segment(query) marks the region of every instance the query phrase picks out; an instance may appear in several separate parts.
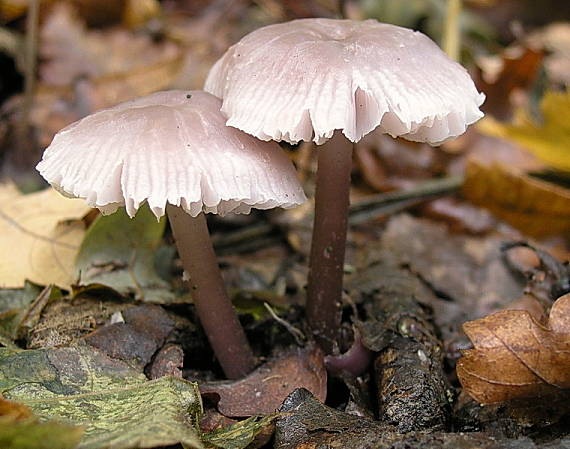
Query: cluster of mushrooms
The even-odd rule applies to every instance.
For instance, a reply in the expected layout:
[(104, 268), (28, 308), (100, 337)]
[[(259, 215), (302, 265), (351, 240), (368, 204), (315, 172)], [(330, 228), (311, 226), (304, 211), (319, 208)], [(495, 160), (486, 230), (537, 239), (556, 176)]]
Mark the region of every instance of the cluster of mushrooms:
[(434, 42), (419, 32), (371, 20), (303, 19), (259, 28), (231, 47), (211, 69), (203, 91), (165, 91), (139, 98), (90, 115), (58, 132), (36, 168), (51, 185), (67, 196), (82, 198), (106, 215), (123, 206), (132, 218), (145, 200), (158, 219), (167, 213), (198, 316), (226, 377), (239, 378), (253, 370), (256, 361), (225, 289), (210, 239), (204, 214), (249, 213), (251, 209), (292, 208), (306, 200), (292, 163), (276, 142), (314, 141), (319, 147), (315, 202), (315, 217), (309, 265), (306, 312), (308, 324), (320, 346), (329, 354), (337, 350), (352, 154), (353, 144), (376, 128), (394, 137), (437, 144), (461, 134), (484, 114), (478, 109), (484, 100), (464, 68), (447, 57)]

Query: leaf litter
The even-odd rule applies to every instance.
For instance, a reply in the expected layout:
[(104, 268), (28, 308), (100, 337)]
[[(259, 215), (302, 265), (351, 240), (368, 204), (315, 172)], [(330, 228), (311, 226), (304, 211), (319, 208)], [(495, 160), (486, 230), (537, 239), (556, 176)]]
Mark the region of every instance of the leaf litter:
[[(564, 26), (496, 57), (501, 67), (493, 79), (492, 64), (483, 68), (482, 80), (490, 111), (503, 122), (492, 122), (498, 139), (473, 128), (463, 137), (438, 149), (372, 135), (355, 152), (352, 229), (345, 272), (348, 277), (342, 350), (364, 346), (375, 360), (357, 371), (341, 370), (323, 382), (323, 361), (293, 348), (295, 341), (262, 306), (267, 300), (282, 320), (301, 331), (306, 267), (303, 258), (309, 247), (311, 215), (292, 210), (284, 214), (212, 221), (214, 237), (225, 256), (220, 261), (237, 307), (263, 365), (247, 379), (232, 383), (212, 383), (219, 372), (192, 316), (169, 248), (170, 236), (163, 223), (143, 219), (138, 223), (62, 214), (59, 229), (70, 224), (69, 219), (93, 236), (78, 238), (80, 278), (74, 268), (76, 250), (62, 256), (70, 270), (66, 281), (33, 277), (35, 255), (10, 289), (0, 291), (0, 341), (5, 347), (0, 372), (6, 395), (30, 404), (40, 419), (29, 426), (60, 424), (41, 420), (59, 414), (86, 428), (80, 447), (143, 447), (185, 441), (191, 447), (241, 448), (266, 444), (277, 421), (275, 447), (506, 447), (535, 448), (546, 434), (547, 447), (563, 447), (565, 414), (559, 399), (567, 389), (544, 362), (558, 341), (559, 330), (553, 291), (564, 292), (564, 265), (556, 273), (535, 262), (527, 272), (520, 269), (532, 258), (515, 250), (502, 251), (504, 242), (526, 241), (528, 233), (538, 238), (529, 243), (563, 260), (569, 257), (564, 211), (569, 191), (561, 174), (555, 186), (545, 166), (564, 168), (564, 148), (555, 146), (565, 130), (556, 124), (562, 108), (555, 100), (565, 74), (554, 66), (564, 64)], [(127, 18), (124, 14), (138, 2), (124, 2), (101, 20), (97, 5), (84, 1), (80, 16), (53, 8), (43, 22), (41, 82), (31, 116), (35, 136), (44, 146), (58, 129), (84, 115), (121, 100), (169, 86), (199, 87), (208, 67), (239, 35), (265, 21), (280, 21), (297, 11), (336, 11), (336, 6), (235, 2), (231, 5), (151, 1)], [(485, 326), (496, 334), (538, 331), (543, 344), (531, 346), (514, 384), (537, 372), (548, 381), (529, 380), (542, 393), (556, 392), (558, 399), (522, 388), (530, 398), (524, 407), (511, 405), (519, 393), (501, 391), (498, 384), (481, 382), (460, 388), (453, 365), (469, 343), (460, 326), (465, 320), (476, 320), (503, 309), (517, 318)], [(213, 428), (197, 429), (202, 413), (196, 387), (181, 378), (202, 379), (199, 386), (213, 389), (206, 396), (206, 415), (219, 417)], [(289, 151), (303, 168), (308, 191), (312, 189), (314, 152), (307, 146)], [(464, 393), (472, 388), (481, 400), (493, 395), (510, 400), (482, 407)], [(454, 178), (455, 184), (435, 193), (425, 186), (435, 177)], [(73, 289), (69, 296), (53, 288), (49, 294), (24, 279)], [(273, 414), (288, 393), (299, 386), (309, 386), (324, 405), (300, 389), (291, 394), (277, 415)], [(541, 61), (549, 78), (549, 92), (540, 103)], [(9, 187), (0, 191), (0, 209), (19, 194)], [(19, 104), (14, 98), (1, 112), (15, 122)], [(120, 429), (116, 416), (121, 413), (139, 435)], [(136, 32), (114, 26), (120, 21), (140, 26)], [(265, 415), (237, 421), (224, 417), (217, 409), (232, 416)], [(488, 360), (468, 365), (474, 370), (491, 365)], [(474, 174), (472, 158), (485, 168)], [(539, 147), (533, 156), (520, 145)], [(348, 352), (343, 363), (354, 363), (353, 353)], [(51, 267), (43, 262), (41, 274), (50, 274)], [(90, 409), (99, 411), (101, 419), (88, 416)], [(166, 407), (150, 407), (158, 397)], [(7, 279), (0, 268), (0, 283)], [(80, 432), (70, 428), (70, 438)]]

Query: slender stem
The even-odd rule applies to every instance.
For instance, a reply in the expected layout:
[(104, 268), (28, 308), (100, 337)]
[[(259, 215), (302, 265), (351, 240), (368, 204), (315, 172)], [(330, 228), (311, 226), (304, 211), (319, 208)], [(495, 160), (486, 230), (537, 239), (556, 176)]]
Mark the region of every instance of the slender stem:
[(449, 57), (455, 60), (459, 60), (461, 43), (461, 35), (460, 16), (462, 8), (462, 0), (447, 0), (447, 6), (446, 17), (443, 36), (443, 49)]
[(315, 200), (315, 213), (309, 269), (306, 313), (308, 322), (318, 342), (326, 352), (331, 353), (335, 347), (340, 323), (340, 306), (342, 291), (342, 283), (349, 205), (350, 174), (352, 163), (352, 145), (338, 130), (331, 140), (318, 150), (318, 163)]
[(28, 2), (28, 9), (26, 23), (25, 56), (25, 86), (24, 103), (23, 120), (27, 127), (28, 121), (28, 116), (32, 105), (36, 82), (37, 49), (38, 45), (39, 10), (39, 0), (32, 0)]
[(240, 378), (251, 372), (254, 367), (254, 357), (238, 318), (224, 287), (223, 281), (210, 238), (205, 217), (203, 213), (194, 218), (189, 215), (179, 207), (168, 205), (167, 212), (176, 243), (177, 248), (185, 270), (190, 278), (189, 282), (191, 294), (200, 320), (216, 356), (226, 376), (231, 379)]

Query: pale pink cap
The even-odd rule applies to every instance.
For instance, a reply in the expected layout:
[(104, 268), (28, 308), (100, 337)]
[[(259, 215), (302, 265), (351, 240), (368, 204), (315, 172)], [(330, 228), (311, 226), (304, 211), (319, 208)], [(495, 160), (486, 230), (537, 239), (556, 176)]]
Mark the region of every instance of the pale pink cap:
[(157, 218), (165, 214), (166, 203), (180, 206), (193, 217), (203, 212), (222, 214), (230, 212), (247, 213), (253, 208), (266, 209), (280, 206), (286, 208), (297, 206), (306, 199), (291, 161), (276, 143), (260, 141), (234, 128), (227, 127), (220, 111), (221, 101), (212, 95), (199, 91), (165, 91), (139, 98), (93, 114), (61, 130), (54, 138), (37, 167), (42, 176), (53, 186), (66, 195), (85, 199), (90, 206), (98, 208), (105, 214), (115, 212), (119, 206), (125, 206), (128, 214), (133, 217), (140, 206), (146, 201)]
[(228, 118), (227, 124), (264, 140), (284, 140), (291, 143), (313, 140), (321, 145), (338, 129), (354, 143), (379, 126), (384, 133), (412, 140), (437, 144), (464, 133), (468, 125), (484, 116), (478, 107), (484, 102), (484, 95), (478, 92), (466, 69), (446, 56), (437, 45), (422, 33), (372, 20), (360, 21), (325, 19), (303, 19), (267, 26), (254, 31), (230, 48), (211, 70), (204, 89), (223, 99), (222, 111)]

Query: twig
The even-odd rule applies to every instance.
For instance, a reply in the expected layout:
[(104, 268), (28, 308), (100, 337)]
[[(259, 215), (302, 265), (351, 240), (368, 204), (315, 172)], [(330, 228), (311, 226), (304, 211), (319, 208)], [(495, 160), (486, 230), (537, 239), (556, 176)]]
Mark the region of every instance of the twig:
[(352, 204), (349, 213), (349, 224), (360, 224), (384, 215), (390, 215), (402, 211), (420, 204), (425, 201), (435, 197), (451, 193), (458, 189), (463, 184), (463, 177), (458, 176), (428, 181), (410, 189), (399, 191), (384, 193), (368, 197)]
[[(459, 176), (427, 181), (409, 189), (373, 195), (352, 204), (349, 210), (349, 224), (360, 224), (384, 215), (390, 215), (420, 204), (424, 201), (455, 192), (463, 183), (464, 178)], [(215, 248), (222, 253), (236, 252), (255, 249), (269, 243), (273, 243), (278, 237), (274, 239), (270, 237), (277, 227), (268, 223), (262, 223), (253, 225), (222, 235), (214, 235), (213, 240)]]
[(288, 322), (278, 316), (267, 302), (263, 302), (264, 306), (275, 321), (276, 321), (287, 329), (292, 335), (295, 339), (296, 343), (300, 346), (302, 346), (306, 340), (306, 337), (303, 332)]

